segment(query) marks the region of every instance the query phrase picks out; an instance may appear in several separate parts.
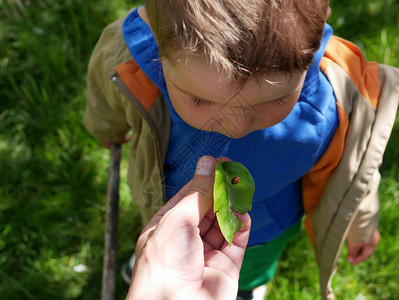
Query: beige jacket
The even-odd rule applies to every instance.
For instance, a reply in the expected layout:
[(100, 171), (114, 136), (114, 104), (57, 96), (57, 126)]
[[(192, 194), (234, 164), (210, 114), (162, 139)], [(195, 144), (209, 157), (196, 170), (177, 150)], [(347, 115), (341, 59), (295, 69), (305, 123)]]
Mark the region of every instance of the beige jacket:
[[(348, 236), (351, 240), (363, 241), (369, 239), (377, 227), (379, 204), (377, 190), (380, 178), (378, 169), (394, 123), (399, 95), (399, 70), (395, 68), (366, 62), (358, 49), (346, 41), (333, 37), (327, 47), (326, 53), (321, 63), (321, 68), (333, 86), (339, 110), (340, 124), (328, 150), (309, 173), (303, 177), (304, 205), (307, 216), (306, 227), (310, 237), (314, 244), (315, 253), (319, 268), (321, 298), (326, 299), (334, 299), (331, 287), (331, 281), (345, 240)], [(97, 44), (91, 57), (88, 76), (87, 105), (84, 117), (84, 125), (91, 134), (101, 141), (112, 141), (121, 140), (128, 131), (132, 129), (132, 139), (130, 144), (128, 178), (133, 200), (139, 205), (144, 225), (164, 203), (165, 199), (163, 166), (169, 142), (170, 120), (167, 104), (154, 85), (135, 64), (123, 39), (121, 31), (123, 18), (109, 25), (104, 31)]]

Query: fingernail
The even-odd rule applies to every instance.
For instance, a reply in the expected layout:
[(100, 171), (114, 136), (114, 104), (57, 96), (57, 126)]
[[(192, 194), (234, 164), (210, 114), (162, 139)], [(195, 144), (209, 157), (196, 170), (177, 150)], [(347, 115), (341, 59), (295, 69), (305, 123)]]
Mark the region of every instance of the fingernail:
[(213, 170), (213, 161), (211, 158), (204, 156), (205, 157), (201, 157), (197, 164), (196, 175), (203, 175), (208, 176), (212, 174)]

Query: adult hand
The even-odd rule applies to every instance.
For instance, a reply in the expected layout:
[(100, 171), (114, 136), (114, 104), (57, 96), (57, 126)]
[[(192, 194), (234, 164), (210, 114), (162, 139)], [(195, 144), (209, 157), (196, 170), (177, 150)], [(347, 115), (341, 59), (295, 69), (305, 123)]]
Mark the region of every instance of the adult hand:
[(359, 263), (368, 259), (374, 252), (380, 240), (380, 233), (378, 229), (377, 229), (369, 240), (364, 242), (359, 242), (347, 241), (348, 252), (347, 255), (347, 261), (351, 263), (352, 267), (353, 266)]
[(136, 244), (136, 260), (131, 283), (127, 299), (235, 299), (237, 294), (239, 273), (248, 240), (250, 227), (250, 218), (248, 214), (238, 216), (244, 224), (243, 228), (234, 235), (233, 243), (231, 248), (223, 237), (212, 209), (213, 205), (213, 189), (216, 160), (209, 156), (203, 156), (198, 163), (194, 178), (175, 195), (152, 219), (144, 229)]

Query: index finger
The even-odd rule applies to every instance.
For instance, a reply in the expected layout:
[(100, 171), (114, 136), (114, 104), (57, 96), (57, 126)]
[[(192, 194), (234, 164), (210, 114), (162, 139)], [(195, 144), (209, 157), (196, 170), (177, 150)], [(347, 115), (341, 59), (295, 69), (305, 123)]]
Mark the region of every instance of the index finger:
[(180, 191), (173, 197), (167, 202), (165, 204), (152, 218), (147, 225), (143, 230), (144, 231), (151, 227), (156, 226), (165, 214), (179, 203), (181, 200), (187, 193), (190, 187), (192, 180), (190, 180), (187, 184), (186, 183)]

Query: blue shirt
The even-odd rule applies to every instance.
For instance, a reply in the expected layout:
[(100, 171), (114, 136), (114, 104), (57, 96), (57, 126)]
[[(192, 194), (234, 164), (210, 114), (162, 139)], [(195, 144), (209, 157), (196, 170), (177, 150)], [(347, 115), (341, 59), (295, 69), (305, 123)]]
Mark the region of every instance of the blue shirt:
[[(309, 171), (328, 146), (338, 124), (338, 117), (336, 103), (332, 88), (326, 77), (319, 69), (319, 63), (332, 32), (331, 26), (326, 24), (320, 49), (315, 53), (314, 61), (307, 73), (304, 85), (297, 103), (289, 115), (281, 122), (272, 127), (252, 132), (248, 135), (239, 139), (233, 139), (218, 133), (195, 129), (182, 120), (171, 104), (158, 54), (158, 48), (151, 30), (138, 14), (136, 9), (126, 19), (122, 29), (125, 41), (135, 61), (144, 72), (158, 87), (168, 103), (171, 117), (170, 143), (165, 163), (166, 185), (167, 198), (169, 199), (192, 178), (199, 158), (204, 155), (211, 155), (215, 157), (226, 156), (245, 165), (251, 173), (255, 181), (255, 191), (251, 213), (252, 225), (248, 246), (260, 244), (270, 241), (301, 220), (303, 213), (301, 177)], [(205, 123), (204, 130), (210, 129)]]

